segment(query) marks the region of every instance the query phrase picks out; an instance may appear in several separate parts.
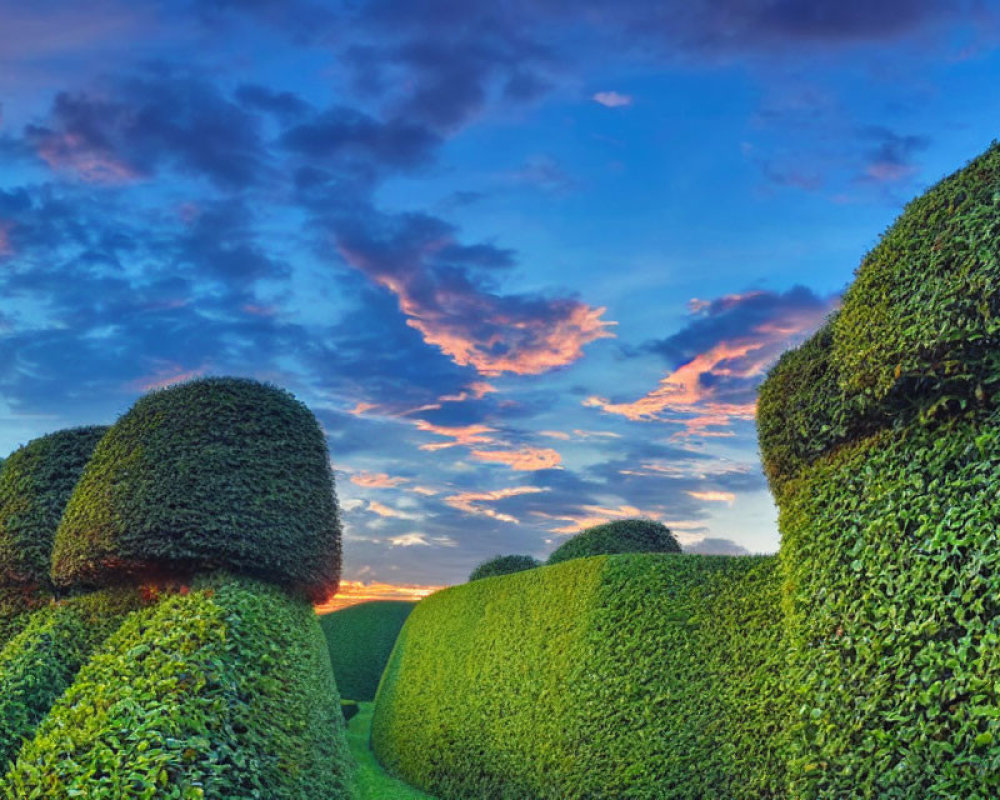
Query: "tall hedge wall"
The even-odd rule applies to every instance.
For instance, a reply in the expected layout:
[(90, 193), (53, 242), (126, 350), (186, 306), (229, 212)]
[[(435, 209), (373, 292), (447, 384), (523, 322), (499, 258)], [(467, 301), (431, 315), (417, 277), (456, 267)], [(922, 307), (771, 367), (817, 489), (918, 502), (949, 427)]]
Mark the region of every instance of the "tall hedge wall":
[(35, 439), (12, 453), (0, 468), (0, 584), (22, 583), (48, 586), (53, 541), (60, 518), (74, 488), (95, 447), (108, 428), (99, 426), (64, 430)]
[(774, 558), (641, 554), (583, 558), (501, 577), (487, 578), (439, 592), (420, 602), (404, 625), (379, 689), (372, 729), (372, 749), (389, 771), (442, 798), (717, 798), (782, 798), (781, 736), (788, 714), (781, 701), (783, 659), (778, 586)]
[(779, 506), (791, 681), (797, 689), (790, 744), (789, 781), (795, 798), (988, 798), (1000, 795), (1000, 558), (996, 532), (1000, 519), (1000, 416), (994, 395), (1000, 386), (1000, 180), (1000, 147), (996, 146), (913, 202), (861, 265), (837, 315), (803, 347), (783, 357), (761, 388), (758, 421), (764, 464)]
[(157, 391), (140, 398), (99, 443), (68, 504), (56, 534), (51, 574), (58, 585), (102, 585), (129, 575), (154, 571), (180, 572), (223, 568), (304, 590), (317, 602), (336, 592), (340, 568), (340, 525), (324, 433), (309, 410), (284, 390), (248, 379), (208, 378)]
[(374, 701), (379, 682), (401, 628), (416, 603), (403, 601), (373, 601), (352, 606), (321, 616), (320, 625), (326, 637), (330, 658), (340, 695), (344, 698), (360, 701)]
[(9, 800), (61, 800), (74, 797), (143, 798), (211, 798), (215, 800), (354, 800), (356, 793), (339, 700), (322, 635), (310, 606), (268, 583), (222, 575), (201, 578), (190, 593), (169, 596), (151, 608), (134, 612), (80, 671), (72, 687), (57, 701), (0, 784), (0, 793)]

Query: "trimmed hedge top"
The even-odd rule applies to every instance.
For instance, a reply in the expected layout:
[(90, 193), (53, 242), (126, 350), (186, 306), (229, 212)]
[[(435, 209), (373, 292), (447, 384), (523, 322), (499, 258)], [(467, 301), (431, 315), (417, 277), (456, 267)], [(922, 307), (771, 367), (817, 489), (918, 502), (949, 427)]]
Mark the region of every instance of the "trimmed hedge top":
[(11, 454), (0, 469), (0, 584), (39, 584), (48, 587), (53, 541), (62, 513), (81, 474), (95, 447), (107, 430), (105, 425), (64, 430), (35, 439)]
[(540, 566), (541, 562), (529, 555), (507, 555), (503, 556), (497, 556), (480, 564), (470, 573), (469, 581), (490, 577), (511, 574)]
[(325, 438), (312, 412), (285, 390), (247, 379), (209, 377), (157, 391), (140, 398), (102, 439), (69, 502), (55, 537), (52, 577), (58, 585), (102, 585), (149, 572), (182, 574), (199, 570), (224, 568), (304, 591), (316, 602), (334, 594), (339, 582), (341, 551), (339, 518)]
[(837, 445), (867, 436), (882, 428), (938, 418), (987, 405), (1000, 388), (1000, 297), (995, 288), (1000, 281), (1000, 144), (994, 143), (986, 152), (912, 202), (862, 262), (839, 310), (810, 341), (778, 361), (761, 388), (758, 409), (759, 438), (766, 472), (775, 491), (802, 468)]
[(681, 552), (680, 546), (669, 529), (661, 523), (646, 519), (624, 519), (610, 522), (590, 528), (572, 537), (556, 549), (549, 557), (546, 563), (550, 565), (575, 558), (599, 555), (607, 555), (637, 552)]

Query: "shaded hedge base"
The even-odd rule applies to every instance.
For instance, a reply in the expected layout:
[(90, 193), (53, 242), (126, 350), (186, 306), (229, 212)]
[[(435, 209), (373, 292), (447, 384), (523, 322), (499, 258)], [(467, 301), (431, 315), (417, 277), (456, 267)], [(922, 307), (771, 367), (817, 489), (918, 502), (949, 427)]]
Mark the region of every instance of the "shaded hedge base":
[(324, 640), (311, 607), (278, 588), (254, 580), (220, 575), (200, 579), (189, 593), (164, 596), (155, 606), (132, 613), (81, 669), (74, 683), (53, 705), (0, 783), (3, 798), (256, 798), (260, 800), (355, 799), (352, 763), (344, 739), (344, 722)]
[(718, 557), (663, 554), (588, 557), (500, 577), (486, 578), (436, 593), (418, 603), (403, 628), (379, 689), (372, 729), (372, 748), (387, 769), (414, 785), (443, 798), (744, 798), (748, 800), (783, 796), (783, 763), (777, 746), (789, 716), (781, 701), (783, 654), (778, 577), (774, 557)]

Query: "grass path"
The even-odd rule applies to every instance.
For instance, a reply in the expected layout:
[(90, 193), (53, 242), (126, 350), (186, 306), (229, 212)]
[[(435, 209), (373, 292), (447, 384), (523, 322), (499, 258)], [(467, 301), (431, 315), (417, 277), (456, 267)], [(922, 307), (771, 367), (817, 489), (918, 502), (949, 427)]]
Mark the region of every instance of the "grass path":
[(349, 721), (347, 728), (347, 738), (350, 750), (358, 766), (357, 774), (361, 800), (436, 800), (433, 796), (416, 789), (386, 773), (378, 763), (368, 745), (370, 729), (374, 706), (373, 702), (360, 702), (360, 712)]

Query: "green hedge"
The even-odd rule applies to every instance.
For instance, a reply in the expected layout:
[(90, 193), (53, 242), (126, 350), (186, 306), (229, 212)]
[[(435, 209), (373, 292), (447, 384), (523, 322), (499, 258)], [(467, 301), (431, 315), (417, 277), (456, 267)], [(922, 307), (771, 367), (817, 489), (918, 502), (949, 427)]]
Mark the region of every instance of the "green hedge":
[(326, 441), (316, 419), (306, 407), (283, 390), (251, 380), (210, 377), (145, 395), (118, 421), (99, 444), (67, 506), (54, 543), (52, 573), (57, 585), (101, 585), (130, 574), (164, 571), (175, 574), (211, 568), (223, 568), (305, 590), (317, 602), (336, 592), (340, 568), (340, 527)]
[(71, 684), (77, 672), (103, 640), (118, 628), (125, 616), (142, 605), (141, 592), (131, 588), (109, 589), (56, 602), (33, 613), (24, 630), (8, 642), (0, 653), (0, 763), (4, 768), (19, 749), (25, 737), (30, 737), (38, 724), (47, 714), (53, 703)]
[(1000, 414), (993, 412), (881, 433), (822, 458), (790, 484), (781, 505), (782, 559), (788, 578), (789, 639), (796, 657), (788, 680), (799, 689), (790, 774), (796, 797), (987, 798), (1000, 796), (1000, 550), (997, 546), (997, 526), (1000, 519)]
[(49, 603), (51, 599), (51, 594), (36, 587), (24, 585), (20, 586), (0, 586), (0, 648), (6, 645), (8, 641), (19, 633), (29, 622), (33, 611)]
[(342, 697), (362, 701), (374, 700), (380, 679), (400, 630), (416, 603), (403, 601), (374, 601), (355, 605), (321, 616), (320, 623), (327, 640), (330, 658), (339, 691)]
[(532, 569), (540, 566), (541, 562), (529, 555), (506, 555), (495, 557), (481, 563), (469, 575), (469, 581), (477, 580), (483, 578), (516, 573), (528, 569)]
[(784, 659), (778, 582), (774, 557), (722, 557), (664, 554), (635, 554), (581, 559), (446, 589), (420, 601), (404, 626), (380, 686), (372, 730), (372, 746), (382, 764), (405, 780), (443, 798), (627, 798), (655, 800), (715, 797), (755, 799), (783, 797), (783, 733), (789, 713), (782, 703)]
[(53, 537), (67, 502), (93, 450), (108, 428), (104, 427), (87, 427), (60, 431), (35, 439), (12, 453), (0, 469), (0, 583), (34, 583), (49, 586)]
[(783, 483), (824, 453), (887, 427), (901, 428), (969, 410), (989, 408), (1000, 387), (1000, 297), (995, 288), (1000, 282), (1000, 145), (996, 145), (910, 203), (861, 264), (839, 310), (806, 344), (781, 358), (761, 387), (758, 408), (758, 429), (765, 470), (777, 495)]
[(153, 607), (133, 613), (80, 671), (74, 684), (55, 704), (0, 784), (0, 793), (9, 800), (56, 799), (79, 797), (186, 798), (285, 800), (336, 800), (356, 797), (339, 700), (322, 635), (311, 607), (276, 587), (251, 579), (216, 576), (199, 580), (190, 593), (170, 595)]
[(570, 538), (551, 553), (546, 563), (550, 565), (575, 558), (637, 552), (681, 552), (680, 546), (668, 528), (661, 523), (646, 519), (626, 519), (613, 521), (592, 527)]

